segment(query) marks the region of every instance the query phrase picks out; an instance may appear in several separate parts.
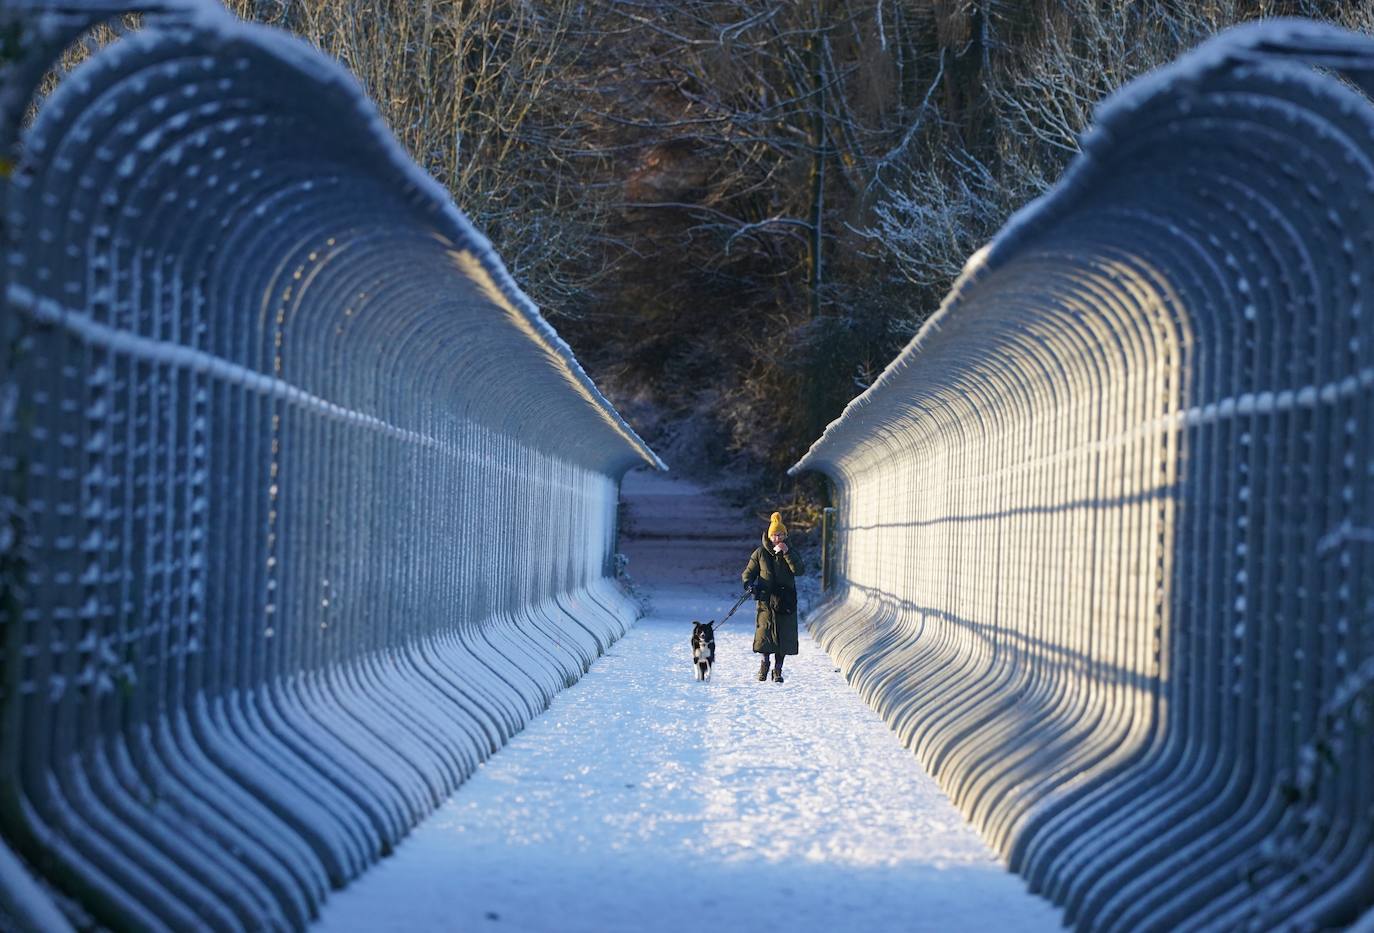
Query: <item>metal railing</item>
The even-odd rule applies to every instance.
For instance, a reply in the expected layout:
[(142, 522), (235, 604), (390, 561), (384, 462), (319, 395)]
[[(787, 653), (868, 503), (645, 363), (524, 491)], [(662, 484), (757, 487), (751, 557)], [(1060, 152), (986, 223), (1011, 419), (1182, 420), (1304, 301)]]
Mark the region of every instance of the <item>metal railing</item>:
[(1374, 898), (1374, 190), (1374, 41), (1310, 23), (1278, 21), (1235, 29), (1110, 99), (1065, 178), (974, 257), (941, 309), (867, 393), (854, 401), (793, 470), (820, 470), (832, 477), (839, 505), (836, 595), (810, 620), (814, 634), (997, 850), (1081, 927), (1103, 930), (1313, 928), (1351, 922)]
[[(623, 632), (638, 610), (611, 579), (619, 477), (634, 464), (662, 465), (613, 410), (444, 192), (403, 154), (350, 76), (304, 44), (201, 3), (145, 3), (145, 26), (97, 54), (52, 91), (18, 146), (16, 135), (34, 83), (72, 35), (122, 8), (110, 4), (5, 0), (0, 28), (10, 41), (0, 113), (8, 162), (3, 186), (4, 296), (0, 343), (0, 832), (32, 869), (81, 903), (101, 923), (117, 929), (300, 929), (326, 895), (380, 857)], [(0, 914), (36, 925), (47, 915), (17, 861), (0, 851)]]

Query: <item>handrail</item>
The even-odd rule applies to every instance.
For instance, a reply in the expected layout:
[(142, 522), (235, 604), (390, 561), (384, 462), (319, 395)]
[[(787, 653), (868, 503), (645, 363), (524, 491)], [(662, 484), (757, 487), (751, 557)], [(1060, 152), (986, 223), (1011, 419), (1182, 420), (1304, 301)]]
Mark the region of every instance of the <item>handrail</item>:
[[(144, 3), (145, 26), (99, 52), (58, 85), (16, 147), (20, 113), (42, 69), (81, 30), (125, 8), (105, 2), (6, 0), (3, 25), (21, 29), (25, 57), (1, 76), (0, 127), (17, 160), (0, 186), (4, 223), (0, 398), (0, 834), (31, 868), (112, 929), (302, 929), (327, 893), (371, 865), (624, 632), (639, 610), (611, 578), (619, 479), (629, 467), (664, 465), (614, 410), (444, 191), (405, 156), (352, 78), (310, 46), (201, 2)], [(21, 872), (2, 871), (0, 895), (30, 896)]]
[(837, 593), (811, 618), (811, 630), (997, 850), (1081, 927), (1095, 930), (1327, 928), (1353, 922), (1374, 900), (1374, 742), (1367, 717), (1374, 686), (1374, 300), (1374, 41), (1305, 21), (1279, 20), (1236, 28), (1110, 98), (1065, 177), (973, 257), (938, 313), (792, 469), (827, 473), (838, 497)]

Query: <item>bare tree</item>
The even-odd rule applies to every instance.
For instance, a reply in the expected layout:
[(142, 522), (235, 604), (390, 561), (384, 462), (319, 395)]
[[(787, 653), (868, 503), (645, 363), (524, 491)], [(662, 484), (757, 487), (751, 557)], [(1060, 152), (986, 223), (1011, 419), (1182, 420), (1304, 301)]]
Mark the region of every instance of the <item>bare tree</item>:
[(1232, 24), (1264, 15), (1308, 15), (1368, 31), (1374, 26), (1372, 0), (230, 0), (238, 14), (293, 30), (345, 63), (361, 80), (414, 158), (441, 180), (503, 255), (517, 279), (554, 320), (596, 377), (676, 459), (731, 466), (746, 484), (777, 476), (857, 391), (863, 390), (939, 302), (971, 253), (1016, 209), (1051, 185), (1073, 154), (1099, 100), (1129, 80)]
[(564, 76), (581, 70), (597, 34), (582, 3), (571, 0), (384, 0), (375, 4), (350, 0), (229, 0), (230, 7), (241, 16), (288, 28), (343, 62), (361, 81), (411, 155), (451, 190), (458, 204), (493, 241), (518, 281), (551, 316), (572, 315), (605, 276), (605, 252), (595, 247), (606, 225), (607, 200), (585, 185), (586, 163), (600, 163), (610, 155), (587, 147), (589, 130), (579, 95), (572, 92)]

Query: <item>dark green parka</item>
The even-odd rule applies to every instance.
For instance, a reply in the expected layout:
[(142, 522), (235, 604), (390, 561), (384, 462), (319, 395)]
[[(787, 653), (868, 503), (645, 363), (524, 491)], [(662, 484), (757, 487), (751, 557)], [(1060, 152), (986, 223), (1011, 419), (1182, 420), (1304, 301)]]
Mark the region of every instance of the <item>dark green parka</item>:
[(803, 573), (802, 564), (790, 548), (786, 554), (775, 554), (765, 531), (759, 548), (754, 550), (742, 575), (743, 582), (748, 586), (757, 578), (763, 581), (770, 595), (767, 600), (757, 600), (756, 627), (753, 649), (755, 653), (793, 655), (798, 654), (798, 627), (795, 577)]

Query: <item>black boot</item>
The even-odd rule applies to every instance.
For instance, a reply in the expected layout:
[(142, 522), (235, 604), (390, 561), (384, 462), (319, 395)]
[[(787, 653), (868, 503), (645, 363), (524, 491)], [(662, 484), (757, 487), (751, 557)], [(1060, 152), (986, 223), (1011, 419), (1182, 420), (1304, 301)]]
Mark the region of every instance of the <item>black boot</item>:
[(764, 655), (760, 665), (757, 681), (763, 682), (767, 679), (769, 670), (769, 660), (767, 655)]
[(780, 654), (776, 656), (772, 678), (775, 683), (783, 683), (784, 679), (782, 675), (783, 660), (784, 656)]

